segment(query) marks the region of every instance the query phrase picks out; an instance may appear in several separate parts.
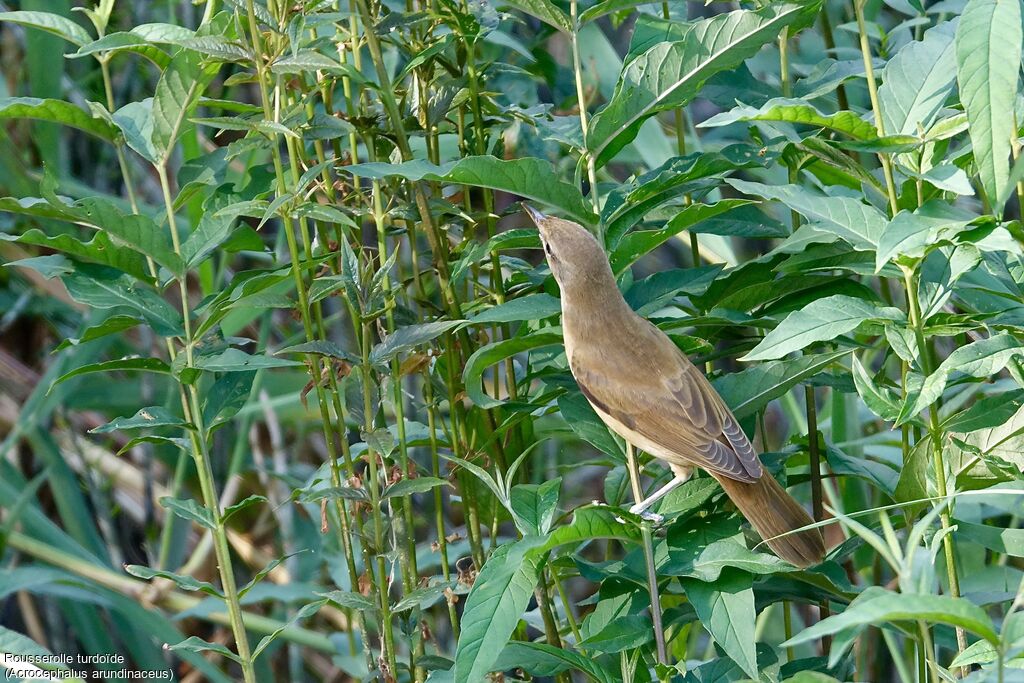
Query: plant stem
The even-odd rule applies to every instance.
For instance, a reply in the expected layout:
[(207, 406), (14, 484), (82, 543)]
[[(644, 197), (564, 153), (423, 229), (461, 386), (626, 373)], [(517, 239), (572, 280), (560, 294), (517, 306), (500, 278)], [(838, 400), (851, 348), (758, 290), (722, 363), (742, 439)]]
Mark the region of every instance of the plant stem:
[[(239, 596), (235, 582), (229, 544), (216, 489), (198, 391), (194, 383), (190, 383), (187, 388), (188, 401), (182, 399), (186, 419), (194, 426), (188, 432), (204, 505), (211, 515), (214, 526), (212, 532), (216, 559), (244, 679), (248, 683), (255, 683), (256, 679), (250, 647), (242, 618)], [(159, 163), (156, 167), (164, 200), (166, 215), (175, 254), (181, 257), (181, 248), (167, 173), (166, 165)], [(195, 341), (192, 336), (186, 277), (181, 275), (178, 279), (184, 328), (184, 342), (187, 368), (194, 367), (193, 348)]]
[[(662, 665), (668, 665), (667, 653), (662, 622), (661, 606), (653, 547), (653, 538), (650, 522), (644, 520), (641, 524), (642, 539), (651, 605), (651, 609), (656, 646), (657, 660)], [(639, 472), (635, 455), (633, 445), (627, 442), (626, 446), (627, 468), (635, 504), (640, 503), (644, 498), (640, 483)]]
[[(917, 279), (913, 271), (904, 268), (904, 283), (906, 288), (910, 320), (915, 336), (920, 356), (921, 368), (927, 378), (935, 370), (930, 346), (926, 343), (918, 298)], [(929, 410), (929, 434), (932, 441), (933, 461), (938, 496), (946, 499), (949, 494), (943, 450), (944, 439), (937, 407), (932, 405)], [(944, 532), (942, 540), (950, 594), (954, 597), (961, 597), (953, 538), (950, 532), (951, 523), (950, 506), (943, 506), (940, 516), (941, 525)], [(967, 647), (965, 630), (957, 626), (956, 631), (958, 647), (958, 654), (963, 652)], [(966, 676), (967, 672), (965, 667), (960, 669), (960, 677)]]
[(600, 218), (600, 200), (596, 177), (596, 160), (590, 152), (588, 119), (586, 95), (582, 78), (583, 71), (579, 47), (578, 35), (580, 28), (578, 13), (578, 0), (570, 0), (570, 20), (572, 29), (570, 33), (571, 49), (579, 115), (583, 140), (583, 148), (581, 152), (585, 160), (590, 188), (590, 194), (594, 210), (598, 217), (598, 241), (605, 246), (603, 227), (603, 222)]
[[(836, 56), (835, 50), (836, 45), (830, 18), (828, 12), (828, 1), (824, 0), (819, 14), (821, 18), (822, 34), (826, 49), (834, 59)], [(840, 110), (849, 110), (849, 104), (845, 86), (842, 82), (837, 85), (837, 99)]]
[[(859, 35), (859, 41), (866, 74), (866, 79), (877, 131), (879, 136), (886, 136), (884, 122), (878, 96), (878, 91), (873, 66), (869, 40), (864, 19), (863, 8), (866, 0), (853, 0)], [(899, 207), (890, 157), (883, 152), (878, 154), (885, 179), (891, 213), (894, 217), (899, 211)]]

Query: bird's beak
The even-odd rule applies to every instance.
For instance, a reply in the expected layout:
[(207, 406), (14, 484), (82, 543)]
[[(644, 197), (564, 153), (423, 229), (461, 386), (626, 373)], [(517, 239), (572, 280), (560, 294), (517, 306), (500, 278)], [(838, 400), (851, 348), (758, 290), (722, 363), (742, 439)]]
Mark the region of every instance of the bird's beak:
[(547, 216), (534, 208), (525, 202), (520, 203), (523, 208), (537, 226), (538, 228), (542, 228), (543, 222), (547, 220)]

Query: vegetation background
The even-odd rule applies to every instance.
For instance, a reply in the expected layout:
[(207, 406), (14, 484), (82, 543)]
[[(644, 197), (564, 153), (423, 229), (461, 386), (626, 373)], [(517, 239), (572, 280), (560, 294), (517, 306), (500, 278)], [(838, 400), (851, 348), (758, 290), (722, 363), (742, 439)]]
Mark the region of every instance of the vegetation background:
[[(1019, 0), (838, 0), (754, 3), (611, 0), (232, 0), (74, 3), (64, 0), (0, 2), (0, 259), (0, 653), (121, 654), (135, 671), (172, 669), (177, 680), (592, 681), (1022, 681), (1024, 397), (1024, 277), (1020, 143), (1021, 8)], [(768, 469), (814, 510), (832, 549), (825, 564), (799, 572), (759, 547), (710, 477), (696, 477), (660, 503), (661, 528), (627, 513), (637, 488), (653, 491), (669, 474), (642, 453), (637, 462), (597, 419), (569, 375), (560, 342), (557, 291), (517, 200), (591, 227), (603, 239), (627, 300), (702, 365), (763, 452)]]

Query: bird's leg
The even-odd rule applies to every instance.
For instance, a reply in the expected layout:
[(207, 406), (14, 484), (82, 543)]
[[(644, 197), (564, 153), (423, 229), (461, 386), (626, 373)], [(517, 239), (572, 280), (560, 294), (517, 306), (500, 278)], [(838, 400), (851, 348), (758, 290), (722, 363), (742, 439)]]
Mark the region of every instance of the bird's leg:
[(676, 466), (672, 465), (672, 470), (675, 475), (669, 482), (661, 487), (654, 493), (643, 500), (631, 506), (630, 512), (638, 515), (655, 523), (659, 523), (663, 521), (663, 517), (652, 513), (646, 512), (648, 508), (667, 494), (683, 483), (688, 480), (692, 470), (689, 468)]

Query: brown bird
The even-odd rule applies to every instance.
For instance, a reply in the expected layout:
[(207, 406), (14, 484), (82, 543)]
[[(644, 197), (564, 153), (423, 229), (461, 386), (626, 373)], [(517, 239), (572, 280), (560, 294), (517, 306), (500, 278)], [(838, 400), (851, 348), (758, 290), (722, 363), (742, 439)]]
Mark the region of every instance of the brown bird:
[(523, 204), (539, 231), (549, 266), (561, 290), (562, 329), (569, 367), (585, 397), (608, 427), (626, 441), (667, 463), (675, 475), (673, 481), (632, 508), (638, 514), (687, 478), (694, 466), (707, 470), (772, 549), (780, 557), (802, 568), (822, 562), (825, 552), (822, 536), (816, 528), (789, 533), (814, 523), (809, 515), (762, 467), (758, 456), (737, 420), (706, 378), (664, 333), (629, 307), (619, 290), (604, 250), (592, 234), (577, 223), (543, 214)]

